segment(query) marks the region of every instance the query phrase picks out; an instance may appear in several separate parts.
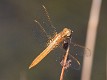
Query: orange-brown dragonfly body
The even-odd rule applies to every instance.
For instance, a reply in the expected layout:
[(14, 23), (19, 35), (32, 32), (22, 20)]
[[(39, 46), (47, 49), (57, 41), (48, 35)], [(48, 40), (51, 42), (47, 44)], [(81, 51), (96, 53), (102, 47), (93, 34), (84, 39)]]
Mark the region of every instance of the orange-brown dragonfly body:
[[(54, 37), (53, 35), (53, 37), (50, 41), (49, 45), (47, 47), (44, 51), (40, 53), (41, 54), (37, 56), (34, 60), (29, 67), (29, 69), (37, 65), (43, 58), (47, 56), (50, 52), (51, 51), (59, 45), (60, 45), (61, 42), (65, 42), (63, 46), (63, 49), (67, 50), (68, 48), (68, 42), (65, 41), (67, 40), (68, 38), (70, 42), (69, 45), (72, 45), (70, 44), (71, 42), (71, 35), (73, 31), (67, 28), (64, 28), (62, 32), (61, 30), (61, 32), (57, 34), (56, 32), (56, 28), (53, 26), (48, 13), (45, 7), (45, 6), (42, 5), (42, 7), (43, 7), (47, 18), (49, 23), (50, 23), (51, 28), (53, 28), (55, 33), (56, 33)], [(77, 59), (72, 55), (69, 54), (70, 58), (71, 56), (72, 62), (73, 64), (73, 62), (76, 63), (76, 66), (74, 66), (75, 69), (79, 69), (80, 67), (80, 62), (77, 60), (79, 59)], [(77, 46), (82, 49), (79, 50), (84, 49), (82, 50), (83, 52), (84, 55), (84, 50), (88, 50), (89, 52), (89, 56), (90, 54), (90, 50), (87, 48), (86, 48), (83, 46), (76, 44), (75, 44), (72, 46), (76, 48)], [(40, 23), (36, 20), (33, 20), (36, 22), (46, 35), (47, 39), (48, 38), (50, 37)], [(61, 65), (63, 66), (63, 61), (62, 59)], [(68, 66), (70, 64), (72, 64), (68, 62)], [(76, 55), (77, 55), (77, 51), (76, 51)], [(71, 52), (71, 53), (75, 53), (75, 52)], [(75, 49), (73, 50), (75, 51)], [(80, 55), (80, 52), (79, 53)]]
[(39, 53), (41, 54), (37, 56), (34, 60), (29, 67), (29, 69), (33, 67), (39, 63), (48, 53), (49, 55), (50, 50), (51, 51), (56, 47), (69, 36), (70, 36), (72, 31), (70, 29), (66, 28), (64, 28), (63, 31), (61, 31), (58, 35), (57, 33), (51, 41), (47, 48), (41, 53)]

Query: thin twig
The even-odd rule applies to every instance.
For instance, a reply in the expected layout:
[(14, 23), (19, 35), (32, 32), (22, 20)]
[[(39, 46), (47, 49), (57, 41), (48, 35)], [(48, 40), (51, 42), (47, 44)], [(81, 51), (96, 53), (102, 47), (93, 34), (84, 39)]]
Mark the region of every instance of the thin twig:
[(60, 77), (60, 80), (63, 80), (64, 72), (66, 68), (65, 67), (67, 59), (69, 52), (69, 45), (66, 52), (66, 53), (64, 57), (63, 65)]

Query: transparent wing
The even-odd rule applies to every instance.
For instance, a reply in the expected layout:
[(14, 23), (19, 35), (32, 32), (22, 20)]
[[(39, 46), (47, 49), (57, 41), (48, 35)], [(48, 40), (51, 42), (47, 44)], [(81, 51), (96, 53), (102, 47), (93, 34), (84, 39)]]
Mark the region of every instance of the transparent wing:
[(46, 21), (48, 23), (47, 27), (48, 25), (51, 29), (53, 33), (56, 33), (56, 26), (55, 28), (52, 22), (48, 12), (45, 6), (43, 5), (42, 5), (45, 17), (47, 18)]
[[(78, 44), (71, 42), (70, 47), (70, 52), (68, 53), (70, 53), (68, 57), (70, 57), (67, 59), (71, 60), (71, 65), (70, 66), (75, 69), (78, 70), (81, 68), (82, 64), (83, 56), (89, 57), (91, 54), (91, 53), (90, 49), (87, 48)], [(87, 53), (84, 52), (88, 51), (87, 52)]]
[[(65, 67), (67, 70), (70, 66), (71, 67), (74, 69), (79, 70), (81, 68), (81, 64), (77, 57), (72, 56), (74, 55), (69, 54), (66, 62)], [(60, 63), (63, 67), (63, 58)]]
[[(72, 55), (79, 56), (88, 56), (86, 57), (91, 56), (91, 52), (90, 49), (87, 48), (78, 44), (71, 42), (70, 45), (70, 52)], [(86, 54), (86, 52), (87, 52), (87, 53)]]
[[(52, 36), (55, 35), (56, 31), (56, 29), (53, 25), (51, 20), (49, 16), (49, 14), (45, 6), (43, 4), (40, 12), (42, 12), (35, 18), (34, 23), (35, 21), (34, 30), (33, 31), (35, 36), (38, 41), (42, 46), (47, 42), (48, 43)], [(41, 17), (38, 17), (39, 16)]]
[(43, 27), (39, 22), (38, 20), (38, 22), (34, 23), (36, 22), (32, 23), (34, 24), (33, 29), (33, 35), (35, 39), (36, 42), (37, 40), (37, 42), (41, 47), (42, 49), (42, 47), (46, 47), (46, 46), (48, 39), (48, 34), (47, 36), (46, 31), (45, 31), (41, 28)]
[[(72, 44), (71, 42), (70, 47), (68, 58), (66, 64), (66, 68), (69, 68), (70, 67), (74, 69), (79, 70), (81, 68), (82, 64), (83, 56), (89, 57), (91, 54), (90, 50), (89, 49), (77, 44), (73, 43)], [(60, 52), (63, 53), (63, 57), (64, 56), (66, 52), (62, 47), (63, 46), (59, 46), (62, 51)], [(64, 57), (60, 58), (60, 64), (63, 65), (63, 58)], [(84, 53), (86, 52), (83, 50), (85, 50), (89, 53)]]
[[(80, 61), (76, 58), (73, 56), (69, 54), (66, 62), (65, 67), (67, 69), (70, 67), (75, 68), (73, 69), (79, 70), (81, 67)], [(63, 58), (60, 63), (63, 67)]]
[(77, 70), (79, 70), (81, 67), (81, 63), (80, 59), (76, 58), (78, 57), (74, 57), (74, 56), (69, 54), (68, 58), (69, 57), (68, 61), (69, 60), (71, 60), (71, 67)]

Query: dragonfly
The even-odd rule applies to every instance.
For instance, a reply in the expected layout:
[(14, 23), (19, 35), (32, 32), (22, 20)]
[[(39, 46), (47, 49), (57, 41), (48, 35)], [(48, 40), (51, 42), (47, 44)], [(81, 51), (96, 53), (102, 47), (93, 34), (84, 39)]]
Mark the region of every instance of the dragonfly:
[[(89, 51), (89, 52), (88, 56), (90, 53), (90, 50), (87, 48), (86, 48), (83, 46), (76, 44), (71, 41), (72, 40), (72, 36), (73, 30), (70, 29), (66, 27), (60, 32), (58, 33), (57, 34), (56, 29), (53, 25), (51, 20), (49, 16), (49, 14), (45, 6), (43, 4), (42, 6), (44, 10), (48, 20), (51, 26), (54, 30), (55, 34), (50, 40), (47, 47), (35, 58), (29, 67), (29, 69), (30, 69), (35, 66), (39, 63), (40, 63), (40, 61), (44, 59), (51, 51), (58, 47), (60, 47), (60, 44), (62, 44), (62, 48), (63, 48), (65, 52), (67, 50), (68, 46), (74, 47), (74, 50), (72, 47), (72, 52), (68, 52), (71, 53), (79, 52), (79, 50), (84, 50), (82, 51), (87, 50)], [(73, 67), (74, 68), (79, 69), (81, 65), (78, 59), (72, 55), (70, 53), (67, 59), (67, 61), (65, 65), (65, 68), (68, 68), (71, 64)], [(34, 20), (40, 27), (43, 31), (44, 33), (44, 35), (45, 33), (48, 39), (50, 37), (48, 36), (46, 31), (40, 23), (39, 21), (35, 20)], [(60, 63), (62, 67), (64, 63), (63, 62), (63, 58), (61, 62)], [(84, 54), (83, 52), (82, 55)], [(74, 65), (76, 66), (73, 66)]]

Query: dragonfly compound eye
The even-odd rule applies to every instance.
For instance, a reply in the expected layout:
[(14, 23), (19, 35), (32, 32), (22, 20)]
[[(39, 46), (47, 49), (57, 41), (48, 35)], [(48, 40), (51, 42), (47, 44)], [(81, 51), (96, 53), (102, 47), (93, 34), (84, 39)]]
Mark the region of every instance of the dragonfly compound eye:
[(64, 28), (63, 31), (65, 35), (66, 33), (66, 36), (70, 36), (71, 34), (71, 30), (67, 28)]

